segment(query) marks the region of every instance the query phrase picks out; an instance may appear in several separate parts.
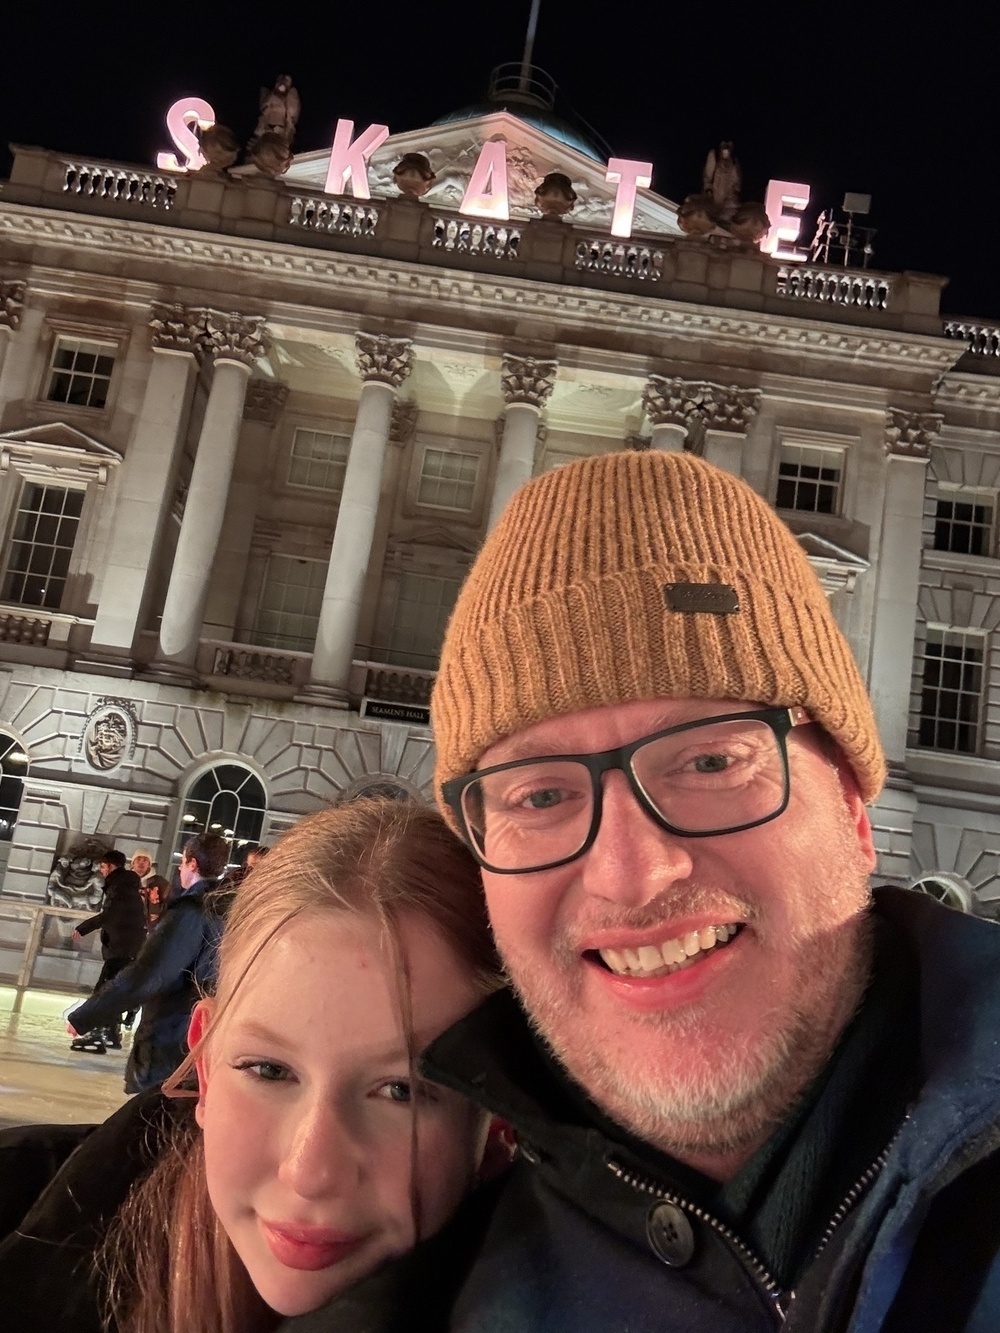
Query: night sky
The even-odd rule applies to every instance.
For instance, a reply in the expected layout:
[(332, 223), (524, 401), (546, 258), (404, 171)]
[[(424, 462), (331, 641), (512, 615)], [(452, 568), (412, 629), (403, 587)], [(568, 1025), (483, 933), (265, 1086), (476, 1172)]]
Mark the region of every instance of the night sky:
[[(732, 138), (744, 171), (744, 198), (761, 198), (768, 177), (810, 182), (814, 204), (802, 233), (808, 242), (819, 207), (839, 204), (846, 190), (871, 194), (876, 268), (948, 274), (943, 306), (949, 312), (1000, 320), (1000, 265), (997, 260), (1000, 183), (995, 115), (1000, 26), (992, 4), (936, 6), (933, 27), (919, 17), (927, 7), (873, 0), (871, 4), (656, 3), (543, 0), (534, 59), (555, 78), (568, 105), (592, 124), (619, 155), (654, 162), (653, 188), (676, 200), (697, 189), (707, 148)], [(530, 0), (425, 0), (421, 3), (119, 4), (5, 5), (2, 32), (4, 73), (0, 91), (0, 140), (151, 165), (157, 151), (171, 148), (162, 120), (169, 104), (183, 93), (198, 93), (245, 140), (256, 122), (258, 90), (287, 69), (304, 101), (295, 148), (301, 151), (329, 145), (337, 117), (387, 123), (393, 132), (416, 128), (483, 97), (493, 65), (521, 58)]]

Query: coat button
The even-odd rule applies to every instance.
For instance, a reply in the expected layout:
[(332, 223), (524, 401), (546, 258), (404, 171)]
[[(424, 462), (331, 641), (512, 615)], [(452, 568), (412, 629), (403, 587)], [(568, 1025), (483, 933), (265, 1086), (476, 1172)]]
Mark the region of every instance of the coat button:
[(663, 1202), (652, 1208), (647, 1217), (647, 1237), (652, 1249), (659, 1259), (669, 1266), (678, 1268), (687, 1265), (693, 1257), (695, 1249), (695, 1239), (692, 1227), (684, 1211), (674, 1204)]

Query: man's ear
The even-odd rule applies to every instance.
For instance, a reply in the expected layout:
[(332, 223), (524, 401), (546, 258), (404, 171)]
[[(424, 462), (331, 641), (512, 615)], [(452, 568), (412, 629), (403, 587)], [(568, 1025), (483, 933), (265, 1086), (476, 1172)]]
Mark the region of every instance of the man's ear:
[(861, 851), (868, 864), (869, 872), (874, 872), (877, 864), (877, 854), (875, 849), (871, 822), (860, 792), (853, 769), (838, 747), (835, 761), (839, 779), (846, 804), (857, 834)]
[(194, 1007), (188, 1027), (187, 1038), (188, 1049), (194, 1054), (194, 1065), (198, 1083), (198, 1097), (195, 1109), (195, 1117), (198, 1124), (203, 1125), (204, 1102), (207, 1089), (208, 1071), (204, 1040), (211, 1025), (215, 1003), (210, 999), (203, 999)]

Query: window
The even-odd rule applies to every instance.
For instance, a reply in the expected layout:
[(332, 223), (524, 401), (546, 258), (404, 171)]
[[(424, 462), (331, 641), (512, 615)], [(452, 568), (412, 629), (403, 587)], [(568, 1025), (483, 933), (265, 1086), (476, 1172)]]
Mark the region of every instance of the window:
[(191, 785), (186, 793), (174, 851), (173, 868), (179, 864), (182, 850), (189, 837), (202, 833), (214, 833), (227, 839), (231, 842), (230, 863), (241, 844), (259, 842), (266, 810), (266, 795), (260, 780), (248, 769), (237, 763), (221, 763), (201, 774)]
[(107, 401), (117, 345), (62, 336), (58, 336), (54, 347), (45, 397), (49, 400), (84, 407), (103, 408)]
[(0, 731), (0, 842), (8, 842), (12, 840), (24, 789), (24, 781), (28, 768), (28, 758), (19, 742), (7, 733)]
[(778, 482), (775, 503), (777, 508), (820, 514), (839, 514), (844, 456), (843, 448), (786, 444), (781, 446)]
[(992, 554), (995, 505), (995, 492), (970, 491), (947, 491), (936, 498), (933, 549), (977, 556), (988, 556)]
[(976, 753), (982, 692), (984, 648), (982, 637), (976, 633), (929, 628), (923, 652), (923, 682), (919, 729), (919, 744), (924, 747), (951, 752)]
[(288, 475), (289, 484), (330, 492), (339, 496), (342, 491), (350, 444), (350, 436), (302, 428), (297, 428), (294, 433)]
[(420, 669), (436, 670), (445, 627), (461, 586), (461, 579), (407, 573), (401, 575), (390, 634), (389, 663)]
[(428, 447), (424, 451), (417, 500), (420, 505), (471, 513), (479, 468), (479, 455), (460, 453)]
[(55, 609), (60, 607), (83, 504), (85, 491), (25, 482), (16, 516), (0, 595), (0, 599), (26, 606)]
[(313, 651), (328, 567), (325, 561), (272, 554), (269, 560), (255, 622), (254, 643), (292, 651)]

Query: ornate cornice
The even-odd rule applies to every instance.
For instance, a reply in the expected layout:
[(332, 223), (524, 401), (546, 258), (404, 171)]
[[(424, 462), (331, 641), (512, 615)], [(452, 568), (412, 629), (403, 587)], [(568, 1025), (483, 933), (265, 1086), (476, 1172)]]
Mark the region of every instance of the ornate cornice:
[(390, 443), (400, 447), (405, 446), (412, 438), (415, 431), (418, 409), (417, 403), (409, 399), (404, 400), (397, 397), (393, 402), (392, 406), (389, 439)]
[(407, 378), (412, 370), (413, 356), (412, 339), (357, 332), (355, 337), (359, 375), (366, 382), (379, 382), (398, 389)]
[(274, 425), (280, 416), (289, 395), (289, 386), (281, 381), (259, 378), (250, 380), (247, 385), (243, 414), (244, 419)]
[(943, 416), (939, 414), (915, 412), (889, 407), (886, 414), (885, 454), (920, 459), (929, 459), (931, 447), (942, 426)]
[(270, 350), (271, 340), (267, 330), (265, 317), (260, 315), (246, 315), (237, 311), (225, 312), (206, 308), (201, 314), (201, 345), (206, 355), (214, 361), (232, 360), (251, 368)]
[(642, 401), (643, 410), (654, 426), (668, 424), (688, 427), (696, 415), (702, 392), (706, 386), (702, 382), (688, 381), (676, 377), (670, 378), (658, 375), (650, 375), (644, 390)]
[(557, 360), (515, 356), (505, 352), (503, 357), (500, 383), (501, 391), (506, 405), (521, 404), (530, 405), (540, 410), (553, 392), (558, 366)]
[(202, 347), (202, 321), (205, 313), (203, 309), (186, 307), (181, 304), (156, 303), (152, 308), (149, 324), (152, 346), (159, 349), (183, 352), (199, 355)]
[(704, 383), (701, 388), (697, 411), (704, 423), (706, 429), (745, 434), (759, 409), (761, 394), (758, 389), (743, 389), (734, 385), (726, 386)]
[(14, 331), (19, 328), (24, 306), (26, 291), (26, 285), (24, 281), (18, 280), (1, 280), (0, 285), (0, 327), (6, 327)]

